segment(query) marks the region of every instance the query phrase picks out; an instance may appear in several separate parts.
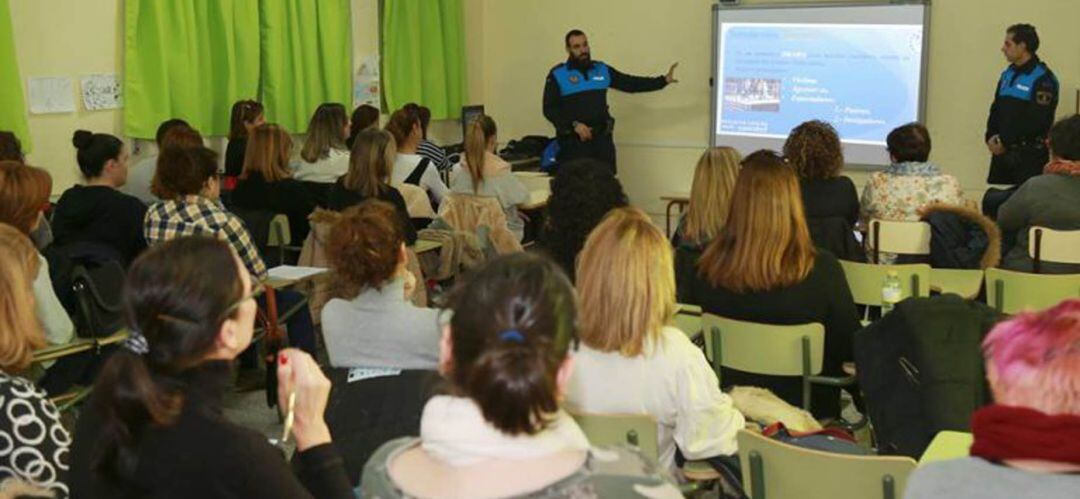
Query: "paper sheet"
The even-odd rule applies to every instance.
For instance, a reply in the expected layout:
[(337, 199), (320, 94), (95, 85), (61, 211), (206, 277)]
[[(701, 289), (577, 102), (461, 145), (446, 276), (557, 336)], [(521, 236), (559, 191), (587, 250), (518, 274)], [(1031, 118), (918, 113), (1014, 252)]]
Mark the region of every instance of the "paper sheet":
[(121, 84), (116, 74), (96, 74), (82, 77), (81, 84), (83, 101), (85, 109), (92, 110), (119, 109), (122, 105)]
[(73, 83), (72, 78), (62, 77), (33, 77), (28, 79), (29, 108), (32, 114), (66, 113), (75, 112), (75, 107)]
[(268, 273), (269, 279), (294, 280), (299, 280), (314, 276), (329, 271), (325, 268), (282, 265), (269, 269)]

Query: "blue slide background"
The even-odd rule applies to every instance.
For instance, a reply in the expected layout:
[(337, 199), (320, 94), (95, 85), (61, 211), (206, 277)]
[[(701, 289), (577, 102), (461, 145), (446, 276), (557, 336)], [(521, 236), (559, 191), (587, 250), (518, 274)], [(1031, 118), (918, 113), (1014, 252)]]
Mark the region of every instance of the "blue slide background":
[[(721, 40), (722, 60), (720, 115), (717, 132), (722, 134), (783, 136), (804, 120), (819, 119), (832, 123), (843, 139), (883, 143), (888, 132), (897, 126), (917, 119), (921, 63), (921, 27), (910, 25), (865, 26), (851, 25), (748, 25), (729, 26)], [(779, 80), (779, 106), (773, 105), (771, 110), (747, 110), (730, 102), (730, 89), (724, 82), (743, 78), (771, 80)], [(798, 102), (807, 98), (814, 98), (828, 102)]]

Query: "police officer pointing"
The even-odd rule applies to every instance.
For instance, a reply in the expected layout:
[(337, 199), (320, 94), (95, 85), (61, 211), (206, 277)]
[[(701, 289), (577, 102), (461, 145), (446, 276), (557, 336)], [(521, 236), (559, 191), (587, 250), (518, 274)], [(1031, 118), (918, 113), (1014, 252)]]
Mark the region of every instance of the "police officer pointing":
[(544, 91), (543, 104), (544, 116), (554, 125), (560, 150), (558, 156), (559, 163), (585, 156), (607, 162), (615, 171), (616, 155), (613, 139), (614, 121), (609, 112), (606, 98), (608, 88), (629, 92), (643, 92), (659, 90), (677, 81), (674, 77), (674, 70), (678, 64), (673, 64), (665, 76), (643, 77), (624, 74), (601, 62), (592, 60), (586, 34), (576, 29), (566, 33), (565, 40), (569, 60), (556, 66), (548, 73)]
[(995, 98), (991, 107), (985, 134), (987, 147), (993, 156), (987, 182), (993, 184), (1020, 185), (1030, 177), (1040, 175), (1049, 158), (1044, 139), (1053, 123), (1058, 100), (1059, 84), (1054, 74), (1036, 54), (1039, 47), (1039, 38), (1034, 27), (1028, 24), (1017, 24), (1009, 27), (1001, 50), (1010, 64), (1002, 73), (996, 88)]

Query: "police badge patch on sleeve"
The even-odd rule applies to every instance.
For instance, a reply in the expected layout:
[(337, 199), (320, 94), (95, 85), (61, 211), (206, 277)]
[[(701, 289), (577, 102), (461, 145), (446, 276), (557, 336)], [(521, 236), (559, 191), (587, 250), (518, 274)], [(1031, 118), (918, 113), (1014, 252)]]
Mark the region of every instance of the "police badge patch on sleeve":
[(1036, 103), (1040, 105), (1048, 105), (1052, 102), (1053, 98), (1052, 92), (1046, 91), (1037, 91), (1036, 94)]

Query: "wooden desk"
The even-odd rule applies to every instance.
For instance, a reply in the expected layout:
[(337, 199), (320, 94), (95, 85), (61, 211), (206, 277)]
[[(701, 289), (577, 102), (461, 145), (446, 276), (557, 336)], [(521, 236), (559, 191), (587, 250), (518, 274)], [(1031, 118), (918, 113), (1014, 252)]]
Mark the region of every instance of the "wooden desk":
[(525, 187), (529, 193), (529, 199), (519, 207), (523, 210), (532, 210), (541, 208), (545, 206), (551, 194), (550, 183), (552, 178), (544, 172), (536, 172), (516, 171), (512, 173)]
[(684, 212), (686, 207), (689, 203), (689, 193), (671, 193), (660, 197), (661, 200), (668, 202), (665, 209), (666, 223), (666, 236), (670, 238), (672, 234), (671, 227), (671, 208), (676, 205), (679, 207), (679, 213), (681, 216)]
[(934, 438), (917, 463), (921, 466), (931, 462), (967, 457), (971, 446), (973, 442), (973, 436), (971, 433), (952, 431), (941, 431)]
[(324, 268), (319, 272), (299, 278), (277, 277), (269, 277), (261, 282), (276, 290), (286, 288), (305, 282), (309, 281), (328, 272), (330, 270)]

